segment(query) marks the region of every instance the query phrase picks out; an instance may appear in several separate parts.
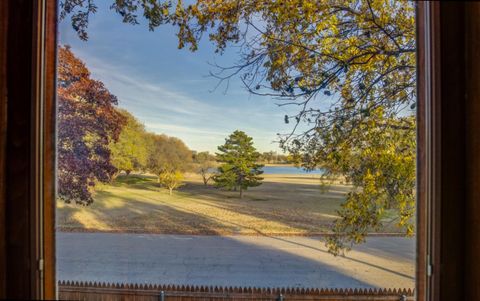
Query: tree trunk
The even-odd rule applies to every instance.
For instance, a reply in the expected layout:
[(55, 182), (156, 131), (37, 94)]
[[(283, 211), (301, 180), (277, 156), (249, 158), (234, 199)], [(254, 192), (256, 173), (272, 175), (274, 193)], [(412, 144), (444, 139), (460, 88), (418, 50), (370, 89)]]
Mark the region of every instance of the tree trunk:
[(172, 195), (173, 188), (169, 188), (169, 195)]
[(126, 174), (126, 176), (130, 176), (129, 175), (131, 172), (131, 170), (125, 170)]
[(116, 172), (111, 176), (110, 181), (111, 182), (112, 182), (118, 177), (119, 173), (118, 171)]
[(244, 188), (240, 187), (240, 197), (242, 200), (243, 196), (243, 189)]

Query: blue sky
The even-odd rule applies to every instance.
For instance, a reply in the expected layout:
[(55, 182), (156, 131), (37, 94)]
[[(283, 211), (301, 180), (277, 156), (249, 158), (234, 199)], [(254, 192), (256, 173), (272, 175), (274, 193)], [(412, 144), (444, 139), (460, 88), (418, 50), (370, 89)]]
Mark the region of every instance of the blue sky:
[(108, 8), (108, 1), (98, 1), (99, 11), (90, 18), (89, 31), (89, 40), (85, 42), (80, 40), (72, 29), (68, 19), (60, 23), (59, 38), (60, 43), (70, 45), (74, 53), (86, 63), (94, 78), (102, 81), (111, 92), (118, 97), (120, 106), (134, 114), (146, 127), (148, 131), (165, 134), (181, 138), (193, 150), (214, 152), (229, 134), (238, 129), (244, 131), (254, 138), (255, 145), (259, 151), (281, 151), (273, 141), (277, 139), (277, 133), (289, 133), (292, 125), (283, 124), (283, 115), (292, 113), (295, 108), (278, 107), (273, 99), (249, 95), (238, 78), (231, 79), (227, 91), (225, 85), (215, 89), (218, 80), (209, 76), (209, 71), (216, 71), (209, 63), (217, 63), (224, 66), (233, 65), (237, 59), (236, 48), (229, 48), (223, 56), (215, 55), (212, 44), (206, 39), (202, 42), (198, 51), (193, 53), (186, 49), (178, 50), (174, 29), (167, 25), (150, 32), (145, 23), (135, 26), (122, 23), (120, 17)]

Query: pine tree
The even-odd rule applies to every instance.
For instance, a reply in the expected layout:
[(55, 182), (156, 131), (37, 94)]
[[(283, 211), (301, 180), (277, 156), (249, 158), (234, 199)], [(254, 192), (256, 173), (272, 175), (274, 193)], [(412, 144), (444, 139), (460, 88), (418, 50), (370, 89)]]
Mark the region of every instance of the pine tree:
[(260, 169), (264, 166), (256, 163), (260, 155), (253, 145), (253, 139), (241, 131), (237, 130), (226, 139), (225, 144), (218, 147), (219, 153), (216, 153), (218, 161), (222, 162), (221, 166), (218, 169), (218, 174), (213, 177), (215, 182), (218, 187), (224, 187), (231, 190), (235, 190), (239, 189), (241, 199), (243, 196), (243, 191), (248, 189), (248, 187), (253, 187), (261, 185), (262, 177), (258, 177), (264, 172)]

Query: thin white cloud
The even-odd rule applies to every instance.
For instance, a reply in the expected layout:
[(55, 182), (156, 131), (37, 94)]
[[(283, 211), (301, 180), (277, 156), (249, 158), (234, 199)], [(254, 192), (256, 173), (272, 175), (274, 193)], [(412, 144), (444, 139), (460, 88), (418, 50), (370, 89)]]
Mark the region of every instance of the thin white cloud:
[(168, 133), (172, 132), (190, 134), (202, 135), (213, 136), (225, 137), (230, 133), (227, 131), (221, 132), (223, 131), (214, 131), (210, 129), (200, 128), (195, 128), (183, 126), (169, 124), (154, 122), (145, 122), (146, 128), (156, 132)]
[[(145, 126), (147, 130), (181, 138), (193, 149), (215, 151), (217, 145), (223, 143), (224, 139), (236, 129), (243, 130), (253, 137), (260, 150), (265, 151), (277, 147), (271, 142), (277, 139), (276, 134), (269, 128), (271, 123), (265, 121), (283, 120), (283, 113), (268, 111), (268, 103), (264, 101), (257, 103), (254, 108), (237, 103), (233, 105), (233, 99), (229, 98), (230, 104), (222, 102), (212, 105), (193, 95), (191, 90), (189, 95), (183, 91), (179, 91), (175, 84), (170, 82), (167, 87), (164, 81), (160, 82), (155, 82), (145, 74), (141, 74), (134, 66), (123, 65), (119, 63), (102, 60), (93, 54), (86, 53), (80, 49), (74, 51), (87, 65), (92, 74), (93, 78), (101, 80), (113, 94), (119, 98), (120, 105), (133, 113)], [(181, 85), (189, 85), (182, 81)]]
[[(94, 78), (97, 78), (106, 83), (108, 87), (114, 94), (118, 94), (120, 101), (129, 99), (140, 105), (145, 105), (166, 111), (190, 115), (199, 115), (207, 113), (215, 109), (215, 108), (188, 95), (179, 91), (166, 87), (159, 83), (153, 83), (137, 74), (133, 74), (130, 67), (128, 71), (119, 66), (114, 66), (103, 61), (95, 57), (90, 56), (81, 51), (75, 50), (75, 52), (85, 61)], [(126, 74), (132, 74), (128, 76)]]

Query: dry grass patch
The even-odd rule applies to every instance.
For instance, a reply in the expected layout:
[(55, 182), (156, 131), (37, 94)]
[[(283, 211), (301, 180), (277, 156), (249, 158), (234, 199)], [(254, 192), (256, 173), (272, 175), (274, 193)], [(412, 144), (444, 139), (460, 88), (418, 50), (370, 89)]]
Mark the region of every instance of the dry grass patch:
[(326, 192), (322, 189), (318, 176), (308, 175), (265, 175), (264, 185), (247, 190), (244, 199), (239, 199), (238, 193), (217, 189), (212, 186), (204, 186), (198, 175), (188, 175), (186, 185), (170, 196), (167, 190), (159, 188), (154, 177), (134, 175), (120, 177), (111, 185), (103, 185), (97, 188), (93, 204), (87, 207), (59, 202), (57, 213), (57, 229), (65, 231), (100, 231), (178, 234), (255, 235), (313, 235), (327, 232), (332, 221), (337, 217), (336, 212), (350, 187), (343, 185), (334, 185)]

